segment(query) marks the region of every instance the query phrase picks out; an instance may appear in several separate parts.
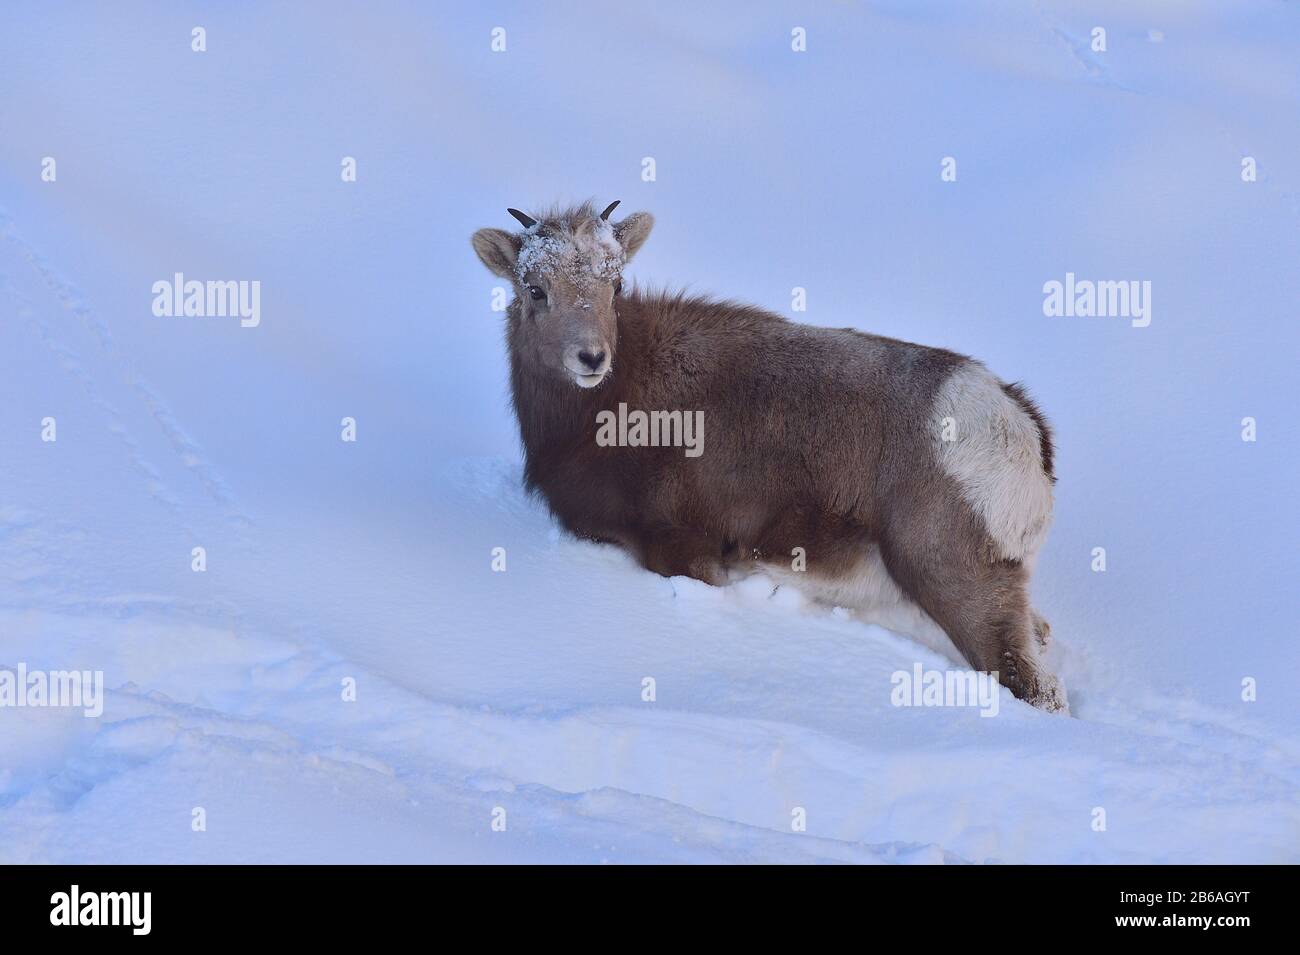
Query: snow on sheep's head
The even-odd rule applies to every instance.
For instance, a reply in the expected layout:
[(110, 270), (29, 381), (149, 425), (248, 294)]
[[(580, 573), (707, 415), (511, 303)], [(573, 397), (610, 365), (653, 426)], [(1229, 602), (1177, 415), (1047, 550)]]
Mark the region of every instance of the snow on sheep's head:
[(616, 299), (621, 292), (623, 268), (646, 240), (655, 222), (649, 213), (636, 212), (613, 224), (608, 218), (618, 204), (617, 200), (598, 215), (590, 203), (569, 209), (552, 211), (536, 219), (514, 209), (507, 210), (525, 228), (521, 234), (485, 227), (471, 237), (476, 254), (490, 271), (513, 282), (517, 302), (512, 309), (511, 346), (524, 364), (547, 370), (583, 388), (594, 388), (606, 380), (612, 366), (617, 346)]

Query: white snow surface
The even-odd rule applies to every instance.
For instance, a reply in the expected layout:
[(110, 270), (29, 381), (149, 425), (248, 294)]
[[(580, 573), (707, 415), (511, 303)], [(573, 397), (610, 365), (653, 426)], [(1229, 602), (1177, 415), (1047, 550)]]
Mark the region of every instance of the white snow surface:
[[(535, 4), (227, 5), (158, 3), (124, 5), (10, 4), (0, 33), (0, 667), (103, 670), (108, 694), (99, 720), (62, 708), (0, 708), (0, 862), (1300, 862), (1300, 656), (1296, 636), (1296, 310), (1300, 297), (1300, 8), (1284, 4)], [(654, 212), (659, 224), (628, 274), (788, 311), (793, 286), (808, 289), (808, 323), (859, 328), (976, 354), (1006, 380), (1024, 380), (1058, 429), (1056, 517), (1033, 583), (1074, 712), (1045, 715), (1001, 692), (999, 713), (890, 705), (892, 672), (952, 666), (950, 647), (932, 649), (757, 578), (726, 590), (646, 573), (621, 551), (568, 538), (523, 490), (494, 285), (467, 242), (476, 227), (514, 227), (504, 210), (592, 197)], [(1043, 316), (1042, 284), (1065, 276), (1153, 282), (1153, 323)], [(262, 282), (262, 319), (153, 317), (151, 284), (173, 276)], [(342, 157), (357, 158), (358, 181), (340, 181)], [(942, 157), (957, 159), (958, 181), (940, 181)], [(794, 26), (807, 29), (808, 52), (789, 49)], [(1090, 49), (1092, 27), (1107, 28), (1107, 52)], [(357, 419), (357, 442), (340, 441), (342, 418)], [(194, 546), (207, 549), (206, 573), (189, 569)], [(506, 28), (507, 52), (490, 51), (494, 26)], [(207, 52), (189, 48), (196, 25), (207, 29)], [(1258, 441), (1240, 439), (1245, 416), (1257, 419)], [(40, 440), (45, 417), (57, 419), (57, 442)]]

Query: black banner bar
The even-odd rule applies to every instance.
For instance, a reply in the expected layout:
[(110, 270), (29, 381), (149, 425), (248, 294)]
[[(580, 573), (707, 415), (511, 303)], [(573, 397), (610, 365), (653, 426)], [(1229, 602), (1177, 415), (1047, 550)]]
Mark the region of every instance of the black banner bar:
[(842, 927), (847, 914), (860, 934), (924, 925), (927, 939), (1000, 938), (1044, 931), (1061, 938), (1124, 937), (1184, 939), (1196, 935), (1226, 942), (1257, 929), (1283, 930), (1294, 873), (1287, 867), (923, 867), (823, 868), (812, 871), (753, 867), (704, 872), (655, 866), (594, 875), (580, 866), (541, 872), (538, 867), (346, 867), (207, 866), (185, 867), (53, 867), (8, 867), (0, 871), (0, 920), (7, 940), (68, 938), (215, 942), (283, 938), (336, 944), (350, 938), (373, 941), (377, 925), (389, 930), (429, 928), (431, 918), (448, 927), (473, 923), (501, 928), (545, 934), (541, 926), (574, 921), (583, 926), (615, 914), (646, 930), (699, 920), (762, 931), (775, 920), (808, 929)]

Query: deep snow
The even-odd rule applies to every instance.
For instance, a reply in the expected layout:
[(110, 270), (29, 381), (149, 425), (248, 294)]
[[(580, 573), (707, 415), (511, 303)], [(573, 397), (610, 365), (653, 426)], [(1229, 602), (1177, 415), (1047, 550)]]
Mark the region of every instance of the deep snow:
[[(0, 861), (462, 861), (1259, 862), (1300, 860), (1300, 654), (1296, 641), (1295, 383), (1300, 209), (1300, 14), (1293, 5), (879, 4), (808, 7), (533, 5), (244, 7), (11, 5), (0, 28), (0, 667), (103, 669), (109, 692), (102, 720), (65, 709), (0, 709)], [(950, 665), (942, 653), (753, 580), (727, 591), (647, 574), (617, 550), (568, 539), (522, 491), (493, 286), (468, 246), (475, 227), (513, 225), (503, 210), (591, 196), (654, 212), (659, 223), (630, 275), (790, 311), (792, 287), (808, 289), (807, 322), (856, 327), (974, 353), (1004, 378), (1024, 380), (1054, 421), (1060, 442), (1056, 524), (1038, 566), (1034, 600), (1051, 622), (1074, 717), (1047, 716), (1002, 694), (999, 714), (890, 705), (892, 672)], [(1152, 323), (1043, 316), (1042, 284), (1065, 276), (1153, 282)], [(262, 282), (262, 320), (154, 317), (150, 287), (174, 274)], [(357, 157), (358, 181), (340, 182), (341, 157)], [(789, 50), (793, 26), (808, 28), (808, 52)], [(207, 27), (207, 52), (190, 51), (192, 26)], [(507, 53), (490, 52), (492, 27), (507, 28)], [(1108, 28), (1106, 53), (1088, 47), (1094, 25)], [(957, 182), (940, 181), (942, 157), (957, 158)], [(207, 548), (207, 572), (190, 571), (192, 547)], [(342, 417), (357, 419), (358, 441), (339, 440)], [(1241, 181), (1242, 157), (1256, 157), (1258, 182)], [(1258, 441), (1240, 440), (1244, 416), (1257, 418)], [(58, 441), (40, 441), (44, 417), (57, 418)], [(57, 158), (57, 181), (40, 180), (44, 156)], [(794, 808), (807, 810), (807, 832), (790, 831)]]

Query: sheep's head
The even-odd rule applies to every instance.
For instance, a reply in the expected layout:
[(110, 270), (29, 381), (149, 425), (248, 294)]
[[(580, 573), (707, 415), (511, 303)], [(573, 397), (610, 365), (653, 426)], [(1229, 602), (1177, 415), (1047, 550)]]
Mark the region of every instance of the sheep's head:
[(621, 291), (623, 269), (647, 238), (655, 221), (649, 213), (633, 213), (616, 224), (608, 220), (617, 202), (598, 214), (589, 203), (572, 209), (547, 213), (537, 220), (514, 209), (508, 210), (525, 229), (515, 233), (493, 228), (480, 229), (471, 239), (477, 255), (488, 269), (513, 283), (518, 307), (518, 323), (510, 338), (522, 361), (549, 371), (583, 388), (595, 388), (607, 378), (617, 349), (616, 300)]

